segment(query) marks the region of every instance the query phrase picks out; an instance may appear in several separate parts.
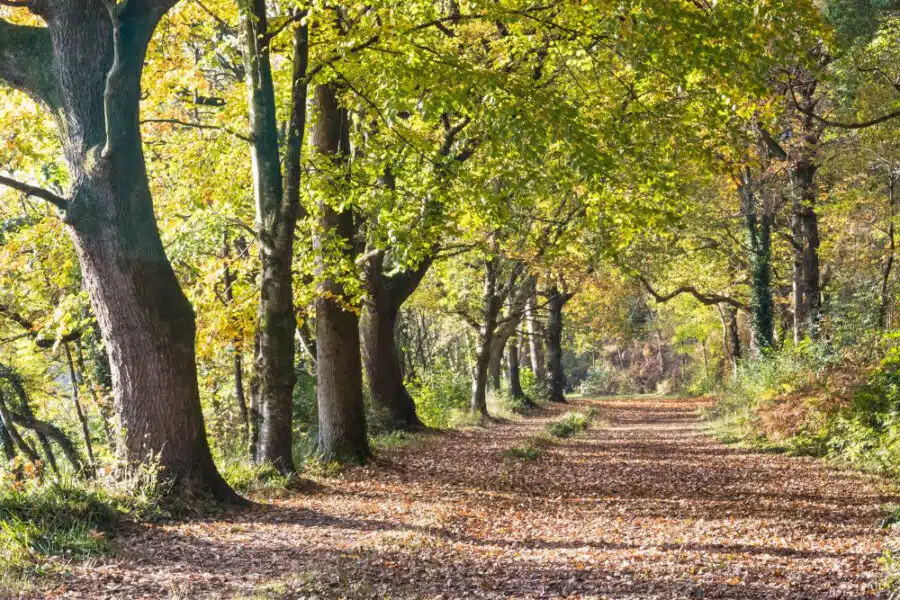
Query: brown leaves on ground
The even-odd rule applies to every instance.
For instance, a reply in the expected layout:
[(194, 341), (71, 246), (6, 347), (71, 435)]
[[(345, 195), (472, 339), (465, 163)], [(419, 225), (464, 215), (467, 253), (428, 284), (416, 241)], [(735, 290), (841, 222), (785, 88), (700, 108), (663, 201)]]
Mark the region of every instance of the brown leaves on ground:
[(217, 520), (135, 528), (119, 537), (121, 552), (115, 558), (79, 567), (48, 596), (71, 598), (580, 598), (652, 600), (701, 598), (822, 600), (888, 598), (879, 588), (883, 534), (877, 527), (881, 505), (891, 500), (882, 481), (858, 474), (834, 471), (816, 460), (755, 454), (721, 446), (702, 433), (693, 401), (642, 399), (593, 403), (606, 425), (549, 447), (537, 461), (505, 459), (502, 451), (539, 432), (568, 407), (553, 407), (536, 417), (479, 429), (447, 433), (386, 453), (373, 464), (325, 481), (321, 491), (285, 499), (265, 510), (246, 511)]

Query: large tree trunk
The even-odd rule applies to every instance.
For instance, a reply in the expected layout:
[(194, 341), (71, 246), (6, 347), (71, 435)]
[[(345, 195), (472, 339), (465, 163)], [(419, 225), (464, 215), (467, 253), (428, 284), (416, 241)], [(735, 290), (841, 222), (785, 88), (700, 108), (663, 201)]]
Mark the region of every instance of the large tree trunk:
[(415, 270), (406, 270), (389, 277), (384, 274), (384, 252), (375, 252), (366, 264), (365, 277), (367, 296), (365, 303), (366, 310), (361, 324), (363, 337), (362, 344), (366, 381), (373, 404), (385, 413), (388, 428), (405, 430), (421, 428), (422, 424), (417, 415), (414, 401), (404, 385), (401, 358), (397, 348), (396, 331), (400, 306), (418, 286), (431, 264), (432, 258), (428, 258)]
[(795, 346), (799, 344), (803, 336), (804, 326), (807, 320), (808, 310), (806, 302), (805, 280), (803, 274), (803, 258), (802, 235), (800, 217), (799, 200), (795, 196), (792, 200), (791, 227), (792, 255), (792, 301), (793, 323), (793, 339)]
[(213, 494), (224, 500), (240, 501), (216, 470), (207, 442), (201, 410), (195, 361), (195, 315), (180, 287), (164, 251), (156, 224), (142, 150), (139, 122), (140, 81), (145, 51), (156, 24), (175, 0), (124, 3), (111, 16), (104, 3), (94, 0), (71, 0), (66, 2), (32, 3), (48, 23), (47, 30), (12, 26), (0, 19), (0, 78), (40, 99), (56, 115), (73, 186), (70, 199), (50, 199), (65, 211), (65, 219), (79, 259), (83, 278), (109, 354), (116, 411), (125, 438), (122, 449), (129, 464), (155, 459), (164, 470), (163, 475), (179, 483), (174, 489)]
[[(346, 306), (347, 295), (342, 283), (332, 275), (325, 275), (316, 302), (317, 380), (320, 452), (327, 458), (348, 462), (365, 461), (371, 455), (368, 443), (362, 389), (362, 369), (359, 336), (359, 319), (353, 309)], [(350, 120), (347, 108), (341, 107), (333, 84), (316, 85), (314, 109), (316, 116), (311, 134), (311, 141), (314, 152), (329, 158), (338, 173), (346, 168), (350, 152), (349, 132)], [(340, 268), (327, 249), (339, 244), (346, 259), (353, 263), (355, 226), (352, 210), (348, 208), (338, 211), (325, 195), (328, 191), (321, 191), (322, 196), (319, 201), (320, 226), (328, 240), (316, 239), (322, 273)]]
[(491, 343), (490, 352), (488, 374), (488, 381), (489, 387), (495, 391), (501, 390), (502, 382), (502, 362), (507, 344), (509, 339), (509, 335), (498, 331), (493, 335)]
[(258, 350), (255, 359), (259, 424), (255, 456), (258, 462), (271, 464), (284, 473), (295, 471), (292, 455), (292, 398), (296, 377), (294, 368), (296, 319), (294, 313), (292, 272), (294, 229), (299, 214), (300, 150), (305, 129), (307, 52), (307, 26), (295, 27), (291, 118), (285, 155), (286, 173), (282, 179), (274, 87), (272, 76), (265, 0), (251, 0), (243, 19), (244, 35), (244, 56), (249, 97), (257, 234), (261, 260), (260, 295), (257, 319)]

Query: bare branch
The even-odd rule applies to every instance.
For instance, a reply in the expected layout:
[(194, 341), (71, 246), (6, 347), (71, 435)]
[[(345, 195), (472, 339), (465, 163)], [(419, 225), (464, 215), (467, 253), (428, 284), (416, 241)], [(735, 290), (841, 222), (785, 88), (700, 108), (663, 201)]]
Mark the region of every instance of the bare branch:
[(165, 123), (203, 130), (216, 130), (223, 131), (243, 141), (250, 143), (253, 141), (250, 136), (237, 132), (227, 127), (186, 121), (173, 118), (147, 118), (140, 121), (141, 124), (150, 123)]
[(705, 305), (725, 304), (747, 311), (750, 309), (747, 304), (730, 297), (717, 294), (709, 294), (701, 292), (694, 286), (682, 286), (669, 293), (665, 294), (660, 293), (653, 289), (651, 285), (647, 279), (641, 275), (636, 275), (637, 279), (641, 282), (646, 291), (659, 303), (664, 303), (682, 294), (686, 293), (691, 295), (700, 302)]
[(28, 184), (6, 176), (0, 175), (0, 184), (24, 193), (28, 196), (36, 197), (46, 201), (52, 204), (62, 211), (66, 210), (68, 206), (68, 200), (48, 190)]

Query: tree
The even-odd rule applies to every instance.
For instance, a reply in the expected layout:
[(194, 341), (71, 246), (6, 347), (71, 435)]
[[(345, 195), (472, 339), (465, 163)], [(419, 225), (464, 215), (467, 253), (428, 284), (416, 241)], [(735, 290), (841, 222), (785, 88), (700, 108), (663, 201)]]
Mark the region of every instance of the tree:
[(73, 0), (57, 3), (30, 1), (27, 9), (44, 20), (47, 27), (31, 27), (0, 20), (0, 80), (30, 95), (56, 116), (72, 187), (67, 197), (2, 176), (1, 183), (52, 203), (62, 212), (81, 264), (83, 276), (110, 358), (117, 415), (124, 433), (123, 453), (133, 464), (156, 457), (181, 490), (211, 493), (222, 500), (240, 501), (215, 468), (206, 438), (200, 405), (195, 358), (195, 324), (193, 310), (183, 293), (163, 249), (157, 229), (141, 145), (139, 110), (142, 67), (147, 46), (159, 20), (175, 4), (174, 0), (130, 0), (121, 4), (91, 0)]
[(306, 125), (307, 68), (308, 60), (308, 25), (298, 23), (303, 13), (298, 12), (288, 18), (297, 22), (293, 27), (293, 66), (289, 123), (284, 154), (284, 174), (282, 170), (274, 86), (270, 61), (270, 45), (274, 34), (269, 28), (265, 0), (253, 0), (243, 12), (244, 58), (249, 96), (257, 236), (261, 263), (259, 303), (256, 338), (254, 415), (259, 415), (253, 455), (260, 463), (270, 463), (283, 472), (294, 472), (292, 437), (292, 397), (295, 381), (295, 331), (297, 326), (294, 312), (293, 279), (294, 230), (298, 219), (303, 216), (300, 202), (301, 152)]

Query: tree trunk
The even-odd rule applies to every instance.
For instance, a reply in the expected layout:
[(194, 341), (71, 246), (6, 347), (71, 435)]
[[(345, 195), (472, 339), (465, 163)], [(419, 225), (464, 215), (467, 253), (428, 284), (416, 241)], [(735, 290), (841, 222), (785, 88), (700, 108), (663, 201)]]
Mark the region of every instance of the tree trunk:
[(498, 259), (492, 258), (486, 262), (485, 268), (484, 289), (482, 300), (482, 320), (476, 338), (475, 356), (473, 366), (473, 376), (472, 391), (470, 401), (470, 411), (474, 414), (484, 417), (488, 417), (487, 400), (486, 396), (490, 355), (499, 307), (499, 301), (497, 297), (497, 281)]
[(509, 369), (508, 373), (510, 394), (513, 399), (525, 399), (526, 396), (522, 388), (520, 376), (520, 348), (519, 344), (520, 340), (517, 334), (508, 345), (508, 357), (507, 357)]
[(528, 336), (529, 348), (529, 354), (532, 370), (535, 376), (536, 382), (544, 382), (546, 378), (545, 362), (543, 349), (544, 345), (544, 336), (537, 318), (537, 305), (536, 290), (533, 288), (526, 298), (526, 309), (525, 313)]
[(397, 321), (400, 307), (418, 286), (431, 264), (431, 258), (426, 259), (416, 270), (402, 272), (389, 277), (384, 274), (384, 252), (375, 252), (367, 263), (365, 273), (367, 296), (365, 303), (366, 312), (361, 323), (363, 336), (362, 344), (366, 381), (373, 404), (384, 412), (387, 419), (386, 426), (391, 429), (407, 430), (419, 428), (423, 426), (416, 413), (415, 404), (403, 381), (403, 369), (396, 339)]
[(774, 343), (774, 305), (771, 286), (771, 238), (772, 216), (767, 210), (760, 211), (752, 182), (749, 168), (745, 168), (740, 186), (740, 190), (750, 252), (749, 261), (751, 268), (751, 298), (752, 328), (756, 347), (762, 351), (772, 348)]
[[(320, 451), (326, 458), (349, 462), (365, 461), (371, 454), (368, 443), (362, 389), (362, 372), (358, 317), (352, 308), (346, 306), (348, 299), (343, 284), (332, 275), (325, 275), (315, 302), (316, 314), (317, 370)], [(346, 169), (350, 151), (349, 133), (350, 121), (347, 109), (339, 105), (336, 89), (330, 84), (315, 86), (315, 124), (310, 135), (314, 153), (330, 159), (338, 181)], [(348, 207), (338, 211), (325, 195), (328, 191), (320, 190), (319, 204), (321, 229), (328, 240), (316, 239), (319, 267), (322, 273), (339, 268), (339, 264), (326, 248), (339, 244), (344, 259), (353, 262), (355, 226), (352, 210)]]
[(48, 25), (47, 30), (13, 26), (0, 19), (0, 78), (40, 99), (56, 116), (73, 187), (69, 199), (49, 199), (65, 211), (65, 220), (80, 262), (82, 274), (110, 359), (116, 411), (125, 438), (121, 450), (131, 465), (153, 459), (164, 469), (164, 476), (179, 483), (172, 490), (211, 493), (224, 500), (241, 501), (217, 472), (208, 446), (201, 409), (195, 361), (195, 326), (193, 310), (182, 292), (163, 247), (156, 224), (142, 149), (139, 121), (140, 83), (145, 51), (158, 21), (176, 0), (119, 4), (113, 16), (103, 3), (92, 0), (70, 0), (66, 2), (33, 3)]
[(878, 312), (878, 325), (880, 330), (885, 330), (889, 324), (889, 312), (892, 302), (890, 286), (890, 278), (895, 257), (896, 246), (894, 225), (895, 189), (897, 181), (897, 175), (889, 171), (888, 204), (888, 253), (883, 266), (880, 290), (880, 300)]
[(258, 462), (271, 464), (283, 473), (293, 472), (295, 468), (292, 456), (292, 402), (295, 383), (295, 322), (292, 272), (294, 229), (299, 214), (300, 150), (305, 129), (307, 52), (307, 26), (295, 27), (293, 71), (292, 111), (285, 158), (286, 172), (282, 179), (274, 87), (271, 70), (268, 26), (265, 0), (251, 0), (243, 17), (244, 37), (244, 53), (249, 99), (257, 234), (261, 261), (260, 296), (257, 318), (258, 351), (255, 359), (259, 420), (255, 457)]
[(548, 377), (547, 381), (550, 401), (555, 402), (567, 402), (564, 395), (565, 383), (565, 376), (562, 364), (562, 340), (563, 322), (562, 311), (567, 298), (560, 291), (556, 285), (552, 285), (548, 291), (548, 306), (549, 314), (547, 327)]
[(81, 429), (90, 470), (94, 470), (95, 460), (88, 421), (81, 406), (79, 390), (80, 384), (80, 379), (77, 375), (69, 344), (63, 344), (72, 387), (72, 394), (73, 403)]
[(791, 229), (792, 251), (792, 290), (793, 338), (795, 346), (799, 344), (802, 338), (808, 313), (805, 285), (802, 239), (802, 231), (800, 219), (800, 208), (799, 201), (795, 196), (792, 200)]
[(507, 344), (510, 336), (500, 332), (496, 332), (492, 337), (490, 351), (488, 377), (488, 383), (491, 389), (496, 391), (500, 391), (502, 386), (502, 362)]

